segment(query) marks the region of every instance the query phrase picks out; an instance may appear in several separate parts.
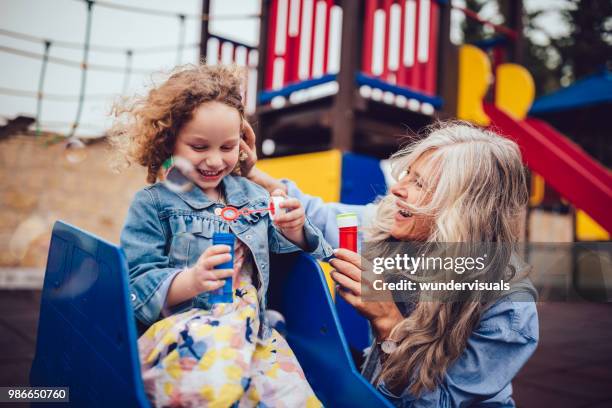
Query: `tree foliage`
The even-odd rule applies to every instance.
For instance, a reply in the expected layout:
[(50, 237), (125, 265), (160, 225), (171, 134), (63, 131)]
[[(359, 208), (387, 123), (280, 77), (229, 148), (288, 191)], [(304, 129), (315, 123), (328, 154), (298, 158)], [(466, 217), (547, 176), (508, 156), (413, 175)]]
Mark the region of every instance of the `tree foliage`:
[[(544, 9), (523, 13), (523, 32), (520, 39), (524, 52), (524, 58), (521, 62), (533, 75), (536, 85), (537, 96), (548, 93), (607, 66), (610, 70), (612, 63), (612, 0), (565, 0), (565, 4), (559, 3), (556, 9)], [(504, 23), (510, 21), (509, 13), (513, 0), (466, 0), (466, 7), (478, 13), (488, 4), (494, 1)], [(466, 44), (489, 38), (492, 34), (479, 23), (466, 18), (462, 26)], [(541, 23), (541, 17), (547, 13), (559, 13), (562, 21), (568, 28), (568, 34), (557, 37), (551, 34), (546, 26)], [(536, 37), (540, 37), (540, 41), (536, 41)]]

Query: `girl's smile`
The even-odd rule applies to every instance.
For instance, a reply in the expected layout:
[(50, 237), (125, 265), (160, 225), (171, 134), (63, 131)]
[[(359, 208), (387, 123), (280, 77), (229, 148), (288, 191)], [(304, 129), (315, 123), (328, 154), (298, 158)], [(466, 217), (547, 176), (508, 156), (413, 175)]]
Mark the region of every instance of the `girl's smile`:
[(200, 175), (202, 179), (209, 182), (216, 181), (216, 180), (221, 178), (221, 177), (224, 173), (224, 169), (212, 171), (210, 170), (196, 169), (198, 174)]

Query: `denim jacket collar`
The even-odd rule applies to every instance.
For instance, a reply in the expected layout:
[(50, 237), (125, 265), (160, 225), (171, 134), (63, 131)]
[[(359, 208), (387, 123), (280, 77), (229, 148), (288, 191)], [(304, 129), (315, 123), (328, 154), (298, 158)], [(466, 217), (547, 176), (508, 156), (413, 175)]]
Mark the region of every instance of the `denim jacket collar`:
[[(237, 176), (227, 175), (222, 180), (226, 201), (227, 205), (238, 207), (245, 205), (248, 201), (248, 197), (244, 193), (239, 183), (236, 179)], [(192, 208), (199, 210), (207, 208), (216, 202), (211, 201), (201, 188), (194, 186), (195, 187), (186, 192), (180, 192), (176, 194)]]

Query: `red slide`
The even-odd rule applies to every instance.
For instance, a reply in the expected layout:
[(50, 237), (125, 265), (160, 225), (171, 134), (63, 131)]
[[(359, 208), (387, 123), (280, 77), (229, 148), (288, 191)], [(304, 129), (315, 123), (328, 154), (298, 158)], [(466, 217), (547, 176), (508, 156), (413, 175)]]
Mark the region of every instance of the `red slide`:
[(592, 158), (576, 145), (545, 122), (531, 118), (522, 121), (518, 121), (493, 105), (485, 104), (484, 108), (491, 121), (491, 125), (495, 130), (517, 142), (520, 147), (524, 160), (528, 167), (540, 175), (566, 199), (576, 207), (584, 211), (607, 231), (612, 233), (612, 173)]

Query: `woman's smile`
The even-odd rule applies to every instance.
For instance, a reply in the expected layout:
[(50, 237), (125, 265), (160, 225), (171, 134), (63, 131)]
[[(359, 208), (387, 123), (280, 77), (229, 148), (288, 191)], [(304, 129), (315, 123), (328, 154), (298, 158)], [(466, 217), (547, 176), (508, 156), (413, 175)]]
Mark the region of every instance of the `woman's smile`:
[(408, 208), (404, 206), (398, 201), (396, 204), (398, 211), (396, 214), (396, 218), (400, 221), (413, 216), (413, 214)]

